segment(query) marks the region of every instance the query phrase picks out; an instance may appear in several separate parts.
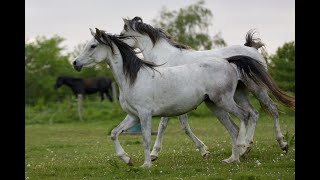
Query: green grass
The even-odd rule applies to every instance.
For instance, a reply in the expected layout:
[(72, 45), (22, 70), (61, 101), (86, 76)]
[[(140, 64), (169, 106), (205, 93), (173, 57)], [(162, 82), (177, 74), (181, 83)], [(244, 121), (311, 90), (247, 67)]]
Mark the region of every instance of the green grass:
[[(189, 123), (193, 131), (209, 148), (211, 155), (207, 160), (203, 159), (193, 143), (183, 131), (176, 117), (172, 118), (165, 133), (162, 150), (157, 161), (153, 162), (153, 166), (149, 169), (142, 169), (138, 167), (143, 164), (144, 156), (141, 136), (120, 135), (120, 143), (133, 160), (135, 167), (129, 167), (120, 159), (116, 156), (114, 146), (107, 133), (125, 117), (119, 106), (107, 102), (103, 103), (86, 102), (85, 122), (79, 122), (76, 115), (64, 114), (77, 111), (71, 108), (69, 112), (65, 109), (58, 111), (56, 109), (66, 104), (66, 102), (56, 105), (47, 105), (41, 108), (37, 107), (26, 107), (25, 176), (29, 179), (128, 179), (256, 179), (295, 179), (295, 145), (294, 141), (295, 125), (294, 113), (280, 105), (280, 120), (282, 132), (288, 139), (290, 146), (288, 155), (283, 155), (275, 138), (272, 118), (262, 112), (257, 125), (253, 147), (247, 159), (238, 164), (225, 164), (220, 161), (231, 156), (231, 140), (225, 128), (202, 105), (194, 112), (189, 114)], [(153, 118), (153, 131), (157, 129), (159, 118)], [(55, 117), (51, 118), (51, 122), (47, 119), (55, 113)], [(152, 136), (152, 145), (156, 137)], [(71, 116), (75, 118), (71, 120), (67, 118)]]

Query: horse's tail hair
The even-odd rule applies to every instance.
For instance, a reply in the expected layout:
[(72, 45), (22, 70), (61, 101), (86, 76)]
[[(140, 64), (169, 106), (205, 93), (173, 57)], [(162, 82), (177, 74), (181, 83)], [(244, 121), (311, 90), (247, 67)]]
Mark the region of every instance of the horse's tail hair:
[(244, 44), (245, 46), (252, 47), (258, 50), (260, 49), (261, 53), (265, 58), (266, 56), (267, 58), (268, 54), (266, 50), (265, 45), (261, 40), (260, 38), (254, 37), (254, 34), (258, 33), (256, 29), (250, 29), (247, 33), (245, 39), (246, 42)]
[(256, 29), (251, 29), (247, 32), (245, 40), (246, 40), (246, 41), (244, 45), (249, 47), (253, 47), (257, 49), (258, 50), (260, 48), (265, 46), (265, 44), (261, 42), (261, 39), (259, 38), (255, 38), (253, 37), (256, 32), (257, 32)]
[(278, 100), (288, 106), (292, 108), (295, 108), (295, 98), (289, 95), (283, 91), (278, 87), (276, 83), (271, 76), (260, 62), (248, 56), (242, 56), (238, 55), (240, 56), (234, 56), (227, 58), (226, 58), (229, 63), (232, 63), (236, 65), (240, 74), (243, 78), (245, 81), (248, 77), (253, 80), (256, 84), (261, 85), (267, 88), (276, 98)]

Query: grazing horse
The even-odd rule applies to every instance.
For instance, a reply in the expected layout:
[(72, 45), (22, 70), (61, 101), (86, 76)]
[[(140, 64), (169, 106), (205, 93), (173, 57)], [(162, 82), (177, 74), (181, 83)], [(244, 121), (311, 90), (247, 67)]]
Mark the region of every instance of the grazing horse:
[[(265, 68), (267, 71), (267, 65), (265, 60), (258, 50), (260, 47), (263, 51), (263, 43), (257, 38), (253, 38), (254, 31), (250, 30), (246, 36), (246, 43), (244, 45), (236, 45), (212, 50), (196, 51), (178, 42), (174, 41), (170, 35), (160, 28), (155, 28), (148, 24), (144, 23), (140, 17), (136, 17), (131, 20), (129, 19), (124, 19), (124, 27), (121, 34), (132, 37), (123, 41), (131, 46), (140, 49), (145, 59), (156, 64), (162, 64), (167, 67), (176, 66), (198, 62), (202, 60), (218, 58), (225, 58), (240, 55), (244, 55), (258, 60)], [(282, 150), (288, 152), (288, 144), (285, 140), (280, 130), (279, 117), (277, 107), (270, 98), (267, 92), (267, 88), (244, 76), (241, 76), (242, 78), (236, 90), (234, 98), (237, 103), (242, 106), (251, 109), (253, 115), (256, 116), (250, 124), (249, 130), (246, 135), (246, 147), (241, 153), (242, 157), (246, 158), (251, 148), (256, 122), (254, 119), (258, 119), (258, 113), (249, 102), (248, 91), (252, 92), (259, 101), (263, 108), (267, 109), (273, 117), (276, 138)], [(229, 115), (222, 109), (216, 108), (214, 113), (222, 124), (227, 128), (234, 142), (236, 140), (238, 132), (238, 128)], [(153, 159), (154, 160), (158, 158), (158, 154), (161, 148), (163, 134), (169, 119), (168, 117), (162, 117), (159, 126), (157, 138), (151, 154)], [(280, 89), (279, 89), (274, 82), (271, 89), (272, 94), (281, 102), (290, 107), (294, 107), (294, 98), (289, 96)], [(197, 146), (202, 154), (207, 151), (203, 148), (206, 147), (192, 132), (188, 124), (186, 115), (181, 115), (179, 119), (187, 133)], [(239, 61), (235, 58), (233, 63), (239, 63)]]
[[(133, 121), (125, 119), (118, 126), (112, 130), (111, 135), (118, 156), (122, 158), (127, 164), (132, 165), (132, 161), (120, 144), (118, 140), (119, 129), (131, 128), (137, 121), (141, 122), (145, 160), (142, 167), (152, 167), (150, 152), (152, 117), (166, 117), (184, 114), (196, 108), (204, 101), (211, 111), (214, 105), (227, 111), (226, 112), (231, 113), (240, 119), (240, 127), (236, 144), (232, 145), (233, 155), (225, 162), (239, 162), (239, 147), (245, 146), (246, 122), (252, 118), (248, 109), (241, 107), (234, 102), (233, 98), (240, 76), (246, 76), (270, 88), (270, 82), (273, 82), (270, 76), (262, 65), (256, 60), (247, 56), (237, 56), (226, 58), (216, 58), (201, 62), (170, 67), (160, 67), (152, 63), (144, 61), (137, 57), (134, 48), (123, 42), (128, 36), (121, 36), (108, 34), (96, 28), (95, 34), (90, 28), (93, 37), (86, 45), (84, 49), (78, 57), (74, 60), (73, 65), (75, 70), (79, 71), (84, 67), (89, 67), (102, 62), (106, 62), (110, 67), (113, 73), (115, 79), (119, 87), (120, 95), (119, 99), (122, 109), (132, 117)], [(238, 68), (242, 73), (238, 73)]]
[(78, 101), (78, 112), (80, 120), (81, 121), (83, 120), (82, 113), (82, 108), (83, 110), (82, 103), (82, 98), (87, 94), (92, 94), (100, 91), (101, 101), (105, 100), (104, 99), (105, 93), (111, 102), (113, 101), (112, 97), (109, 92), (112, 86), (112, 80), (106, 77), (102, 76), (103, 77), (83, 78), (78, 78), (67, 76), (59, 76), (56, 81), (55, 88), (56, 89), (57, 89), (63, 85), (65, 85), (71, 88)]
[(111, 89), (112, 80), (108, 78), (103, 76), (99, 77), (87, 78), (78, 78), (67, 76), (59, 76), (56, 81), (55, 88), (56, 89), (57, 89), (63, 85), (65, 85), (71, 88), (77, 99), (80, 93), (83, 97), (87, 94), (91, 94), (99, 92), (101, 97), (101, 101), (105, 100), (104, 99), (105, 94), (111, 102), (113, 101), (112, 97), (109, 92)]

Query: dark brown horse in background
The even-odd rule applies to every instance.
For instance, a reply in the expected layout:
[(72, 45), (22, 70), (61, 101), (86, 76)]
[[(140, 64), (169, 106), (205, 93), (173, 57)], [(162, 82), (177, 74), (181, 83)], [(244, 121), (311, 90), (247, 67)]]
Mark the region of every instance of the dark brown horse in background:
[(65, 85), (71, 88), (76, 97), (78, 101), (78, 109), (79, 117), (81, 121), (83, 120), (82, 115), (82, 108), (83, 110), (82, 103), (82, 99), (85, 95), (94, 93), (99, 92), (101, 97), (101, 101), (105, 100), (104, 99), (104, 95), (106, 94), (108, 98), (113, 103), (113, 99), (109, 91), (112, 90), (112, 80), (104, 76), (99, 77), (87, 78), (79, 78), (67, 76), (59, 76), (56, 81), (55, 88), (56, 89), (57, 89), (63, 85)]
[(112, 103), (113, 100), (111, 94), (110, 96), (110, 91), (112, 88), (112, 80), (107, 77), (103, 76), (90, 78), (79, 78), (67, 76), (59, 76), (56, 81), (55, 88), (56, 89), (57, 89), (63, 85), (65, 85), (71, 88), (77, 99), (79, 94), (83, 96), (83, 97), (88, 94), (92, 94), (98, 92), (99, 92), (101, 97), (101, 101), (105, 100), (104, 99), (104, 95), (106, 94), (108, 98)]

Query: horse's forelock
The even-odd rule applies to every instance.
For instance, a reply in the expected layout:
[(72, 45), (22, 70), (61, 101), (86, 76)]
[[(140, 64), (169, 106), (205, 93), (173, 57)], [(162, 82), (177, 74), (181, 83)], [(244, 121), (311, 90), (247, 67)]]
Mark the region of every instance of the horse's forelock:
[(111, 37), (110, 35), (105, 32), (107, 31), (101, 30), (100, 29), (100, 33), (99, 35), (95, 34), (94, 38), (100, 43), (106, 45), (110, 47), (113, 54), (114, 54), (114, 49), (112, 45)]

